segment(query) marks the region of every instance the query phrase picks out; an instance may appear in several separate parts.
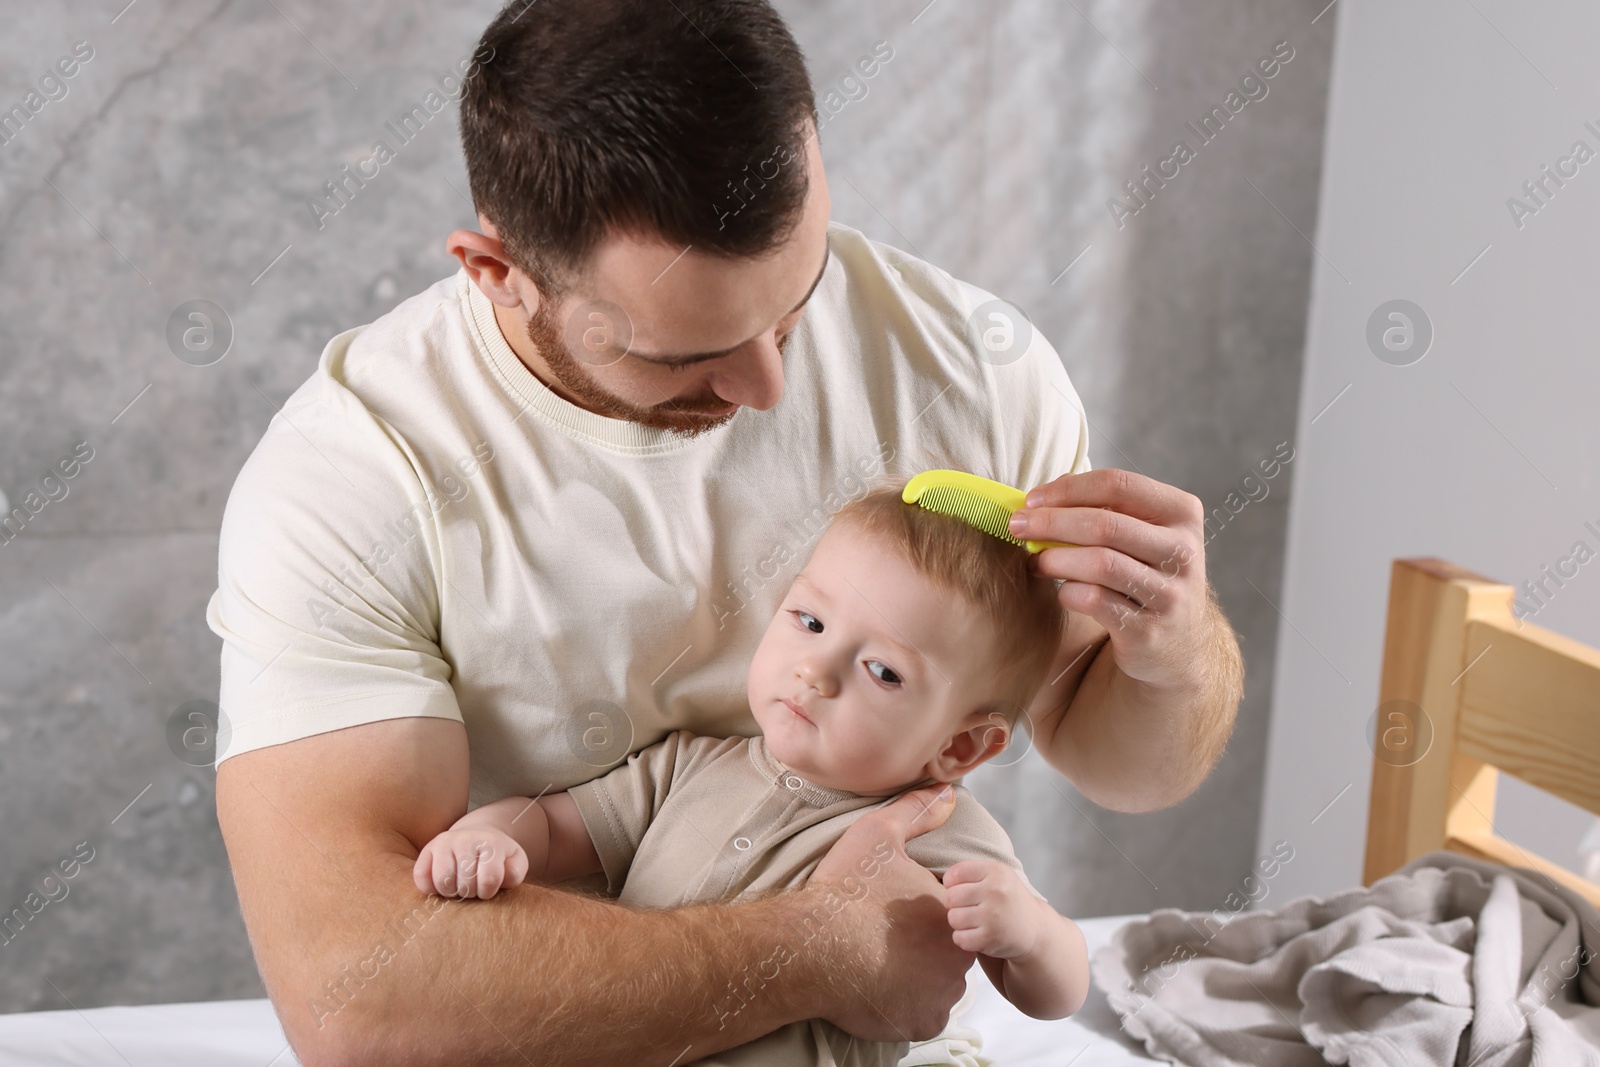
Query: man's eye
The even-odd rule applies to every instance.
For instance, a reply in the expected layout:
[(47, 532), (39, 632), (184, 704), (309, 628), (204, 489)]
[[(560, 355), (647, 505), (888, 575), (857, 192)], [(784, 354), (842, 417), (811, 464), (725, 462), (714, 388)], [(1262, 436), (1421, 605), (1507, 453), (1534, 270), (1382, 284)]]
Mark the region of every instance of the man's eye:
[[(879, 680), (892, 685), (898, 685), (903, 681), (896, 672), (879, 661), (867, 661), (867, 669)], [(874, 670), (875, 667), (883, 669), (881, 674)]]
[(800, 623), (812, 632), (819, 633), (823, 632), (824, 627), (820, 621), (805, 611), (798, 610), (794, 610), (790, 613), (795, 616)]

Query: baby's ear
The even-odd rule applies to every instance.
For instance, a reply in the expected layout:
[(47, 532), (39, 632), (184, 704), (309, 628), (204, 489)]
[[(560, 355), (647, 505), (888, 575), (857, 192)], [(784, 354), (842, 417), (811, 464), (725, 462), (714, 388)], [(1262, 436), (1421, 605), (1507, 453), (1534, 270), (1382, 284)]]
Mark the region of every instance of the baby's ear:
[(994, 708), (984, 708), (963, 719), (958, 729), (948, 740), (934, 760), (937, 777), (946, 780), (960, 777), (1004, 751), (1011, 738), (1011, 728), (1005, 716)]
[(999, 701), (985, 709), (983, 722), (978, 731), (979, 743), (982, 749), (981, 762), (985, 762), (1001, 754), (1013, 740), (1023, 710), (1013, 702)]

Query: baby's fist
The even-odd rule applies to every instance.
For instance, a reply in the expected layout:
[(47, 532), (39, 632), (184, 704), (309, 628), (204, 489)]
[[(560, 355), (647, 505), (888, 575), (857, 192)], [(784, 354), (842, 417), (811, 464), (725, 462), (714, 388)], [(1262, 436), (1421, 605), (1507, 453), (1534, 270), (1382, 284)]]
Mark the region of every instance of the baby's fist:
[(1036, 947), (1040, 931), (1039, 902), (1010, 866), (995, 860), (965, 860), (948, 867), (943, 878), (945, 905), (954, 943), (960, 948), (999, 959), (1012, 959), (1027, 955)]
[(512, 838), (500, 830), (489, 828), (463, 828), (444, 831), (428, 843), (419, 854), (413, 870), (414, 882), (422, 892), (448, 897), (490, 899), (502, 888), (520, 884), (528, 873), (529, 861), (523, 848)]

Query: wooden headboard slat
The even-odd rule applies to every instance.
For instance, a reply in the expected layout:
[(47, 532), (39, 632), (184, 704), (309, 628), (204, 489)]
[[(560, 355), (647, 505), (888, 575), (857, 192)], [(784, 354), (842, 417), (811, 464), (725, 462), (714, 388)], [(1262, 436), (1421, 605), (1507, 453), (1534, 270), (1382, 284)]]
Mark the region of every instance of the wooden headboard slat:
[(1498, 622), (1474, 622), (1467, 625), (1468, 652), (1480, 658), (1462, 678), (1459, 737), (1460, 751), (1600, 815), (1600, 652), (1563, 636), (1525, 623), (1521, 631)]
[(1600, 650), (1516, 619), (1512, 613), (1513, 588), (1437, 558), (1395, 559), (1391, 573), (1364, 874), (1367, 885), (1426, 852), (1443, 849), (1539, 870), (1583, 893), (1600, 907), (1600, 887), (1495, 835), (1493, 821), (1498, 768), (1600, 815)]
[(1485, 601), (1481, 591), (1497, 588), (1488, 580), (1440, 560), (1396, 560), (1392, 567), (1379, 701), (1373, 739), (1374, 760), (1370, 811), (1385, 813), (1382, 819), (1369, 818), (1364, 878), (1368, 884), (1419, 855), (1443, 847), (1447, 833), (1467, 834), (1491, 829), (1496, 778), (1456, 752), (1454, 704), (1460, 692), (1452, 683), (1466, 663), (1464, 618)]

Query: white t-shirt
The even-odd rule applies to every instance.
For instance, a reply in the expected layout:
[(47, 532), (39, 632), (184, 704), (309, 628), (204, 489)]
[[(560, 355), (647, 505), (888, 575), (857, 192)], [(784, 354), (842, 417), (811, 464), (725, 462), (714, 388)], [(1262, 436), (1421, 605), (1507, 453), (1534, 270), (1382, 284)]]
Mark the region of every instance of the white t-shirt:
[(840, 223), (829, 223), (830, 262), (785, 351), (785, 392), (771, 411), (742, 407), (728, 423), (693, 440), (586, 411), (557, 396), (524, 367), (502, 336), (489, 303), (462, 270), (327, 343), (315, 372), (288, 400), (241, 471), (227, 503), (220, 539), (219, 580), (206, 620), (223, 640), (218, 758), (354, 725), (409, 715), (463, 721), (471, 750), (470, 805), (583, 783), (677, 729), (718, 736), (758, 734), (746, 697), (747, 666), (781, 598), (836, 508), (878, 482), (901, 483), (924, 468), (960, 468), (1025, 489), (1090, 465), (1082, 406), (1054, 349), (1037, 331), (1020, 357), (992, 357), (967, 319), (991, 295)]

